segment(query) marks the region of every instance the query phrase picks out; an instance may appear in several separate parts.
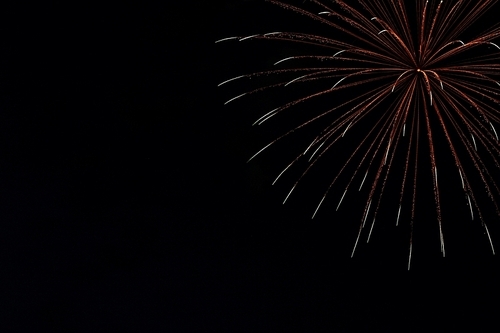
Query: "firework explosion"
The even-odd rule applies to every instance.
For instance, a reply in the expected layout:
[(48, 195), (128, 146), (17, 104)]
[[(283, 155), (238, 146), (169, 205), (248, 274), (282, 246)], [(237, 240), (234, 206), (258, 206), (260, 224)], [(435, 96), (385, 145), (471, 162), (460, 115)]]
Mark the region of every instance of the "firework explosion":
[[(409, 202), (408, 217), (410, 226), (408, 268), (411, 262), (414, 224), (419, 173), (422, 168), (429, 169), (442, 255), (445, 255), (440, 198), (445, 191), (440, 188), (438, 178), (439, 145), (444, 145), (453, 163), (447, 174), (455, 175), (465, 197), (463, 204), (468, 206), (471, 220), (478, 220), (494, 254), (493, 245), (485, 218), (479, 206), (480, 200), (474, 190), (485, 189), (490, 206), (500, 215), (495, 198), (500, 192), (484, 159), (485, 154), (496, 168), (500, 151), (495, 125), (500, 121), (498, 110), (500, 83), (494, 78), (500, 76), (499, 53), (500, 47), (493, 42), (500, 36), (500, 27), (495, 26), (476, 36), (468, 37), (467, 32), (496, 1), (416, 1), (409, 5), (401, 0), (383, 1), (358, 1), (356, 5), (341, 1), (309, 1), (318, 11), (304, 9), (279, 1), (267, 0), (272, 3), (317, 21), (334, 33), (335, 39), (314, 34), (280, 32), (225, 38), (216, 42), (228, 41), (271, 40), (298, 43), (324, 51), (318, 55), (290, 56), (275, 62), (277, 69), (240, 76), (224, 81), (220, 85), (247, 78), (275, 75), (282, 78), (280, 82), (250, 91), (228, 100), (226, 104), (261, 91), (304, 84), (322, 88), (278, 107), (260, 117), (253, 125), (261, 125), (277, 115), (286, 113), (297, 106), (325, 96), (343, 96), (344, 100), (328, 110), (319, 112), (274, 140), (259, 151), (250, 160), (278, 141), (303, 128), (316, 123), (323, 123), (323, 128), (277, 177), (275, 181), (302, 158), (308, 160), (308, 164), (287, 195), (285, 201), (303, 178), (327, 152), (333, 150), (348, 133), (357, 129), (363, 133), (338, 172), (329, 183), (313, 214), (313, 218), (341, 177), (349, 179), (341, 188), (335, 203), (337, 211), (348, 191), (359, 191), (365, 183), (369, 188), (352, 254), (353, 256), (364, 229), (370, 239), (389, 176), (398, 168), (399, 206), (395, 205), (394, 219), (399, 225), (404, 197)], [(304, 61), (315, 64), (303, 66)], [(368, 128), (362, 124), (371, 123)]]

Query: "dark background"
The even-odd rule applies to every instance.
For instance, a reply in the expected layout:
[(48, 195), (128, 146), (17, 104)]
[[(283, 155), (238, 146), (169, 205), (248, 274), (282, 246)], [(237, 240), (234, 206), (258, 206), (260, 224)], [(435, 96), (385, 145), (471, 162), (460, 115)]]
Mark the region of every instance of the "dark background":
[(462, 221), (463, 229), (449, 235), (448, 257), (440, 257), (438, 232), (423, 237), (415, 248), (412, 271), (406, 271), (408, 229), (382, 228), (369, 246), (363, 245), (352, 260), (350, 256), (359, 221), (351, 219), (351, 207), (336, 215), (325, 213), (314, 220), (309, 219), (318, 199), (307, 185), (288, 206), (280, 204), (293, 182), (291, 178), (272, 188), (270, 182), (287, 163), (278, 149), (247, 165), (246, 160), (277, 134), (271, 126), (259, 131), (249, 126), (263, 111), (245, 103), (223, 106), (224, 101), (244, 91), (244, 86), (215, 88), (224, 79), (261, 69), (271, 60), (284, 58), (271, 56), (255, 42), (246, 48), (234, 44), (214, 44), (215, 39), (271, 31), (280, 25), (296, 24), (295, 15), (263, 2), (251, 1), (188, 1), (182, 4), (122, 2), (118, 5), (49, 2), (23, 8), (3, 4), (0, 9), (0, 237), (0, 324), (6, 332), (39, 331), (64, 332), (295, 332), (397, 332), (444, 331), (463, 327), (486, 331), (498, 311), (498, 259), (492, 255), (478, 225), (469, 223), (467, 210), (452, 213), (449, 220)]

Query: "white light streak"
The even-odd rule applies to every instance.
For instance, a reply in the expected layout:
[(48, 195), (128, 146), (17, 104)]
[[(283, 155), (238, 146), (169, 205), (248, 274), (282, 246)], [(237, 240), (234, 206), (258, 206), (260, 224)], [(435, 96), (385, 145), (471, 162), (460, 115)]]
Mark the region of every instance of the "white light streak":
[(386, 165), (388, 155), (390, 148), (391, 141), (389, 139), (389, 142), (388, 147), (387, 147), (385, 156), (384, 161), (384, 165)]
[(471, 219), (474, 220), (474, 217), (472, 207), (471, 201), (469, 195), (467, 195), (467, 197), (469, 205), (471, 215)]
[(484, 224), (485, 229), (489, 240), (490, 244), (493, 254), (494, 255), (495, 255), (495, 251), (494, 248), (490, 235), (489, 231), (486, 224)]
[(369, 243), (371, 236), (375, 221), (375, 218), (374, 218), (371, 226), (367, 240), (367, 243)]
[(264, 34), (264, 36), (268, 36), (277, 34), (281, 34), (283, 32), (270, 32), (272, 33), (268, 33)]
[(336, 209), (337, 212), (338, 210), (338, 209), (340, 205), (341, 204), (344, 197), (347, 191), (347, 189), (346, 189), (343, 194)]
[(282, 62), (292, 59), (297, 58), (295, 57), (290, 57), (282, 59), (272, 65), (276, 65)]
[(341, 82), (348, 77), (345, 77), (341, 79), (330, 89), (333, 89)]
[(411, 260), (412, 254), (412, 245), (410, 242), (409, 257), (408, 262), (408, 266), (407, 267), (409, 271), (410, 269)]
[(286, 197), (283, 202), (283, 204), (285, 204), (292, 192), (295, 188), (296, 187), (296, 183), (291, 189)]
[(218, 83), (218, 87), (223, 85), (229, 82), (245, 77), (245, 75), (240, 75), (242, 76), (238, 76), (227, 80), (222, 82), (219, 85)]
[(368, 173), (368, 171), (366, 171), (365, 175), (359, 188), (358, 191), (360, 191), (364, 183)]
[(327, 141), (323, 141), (320, 145), (313, 153), (309, 159), (308, 161), (310, 162), (312, 159), (321, 148), (325, 143)]
[(356, 240), (353, 250), (351, 254), (351, 259), (354, 256), (355, 250), (357, 246), (360, 236), (361, 232), (361, 230), (360, 230), (356, 239)]
[(270, 143), (264, 147), (251, 157), (247, 162), (247, 163), (251, 161), (253, 159), (259, 154), (271, 145), (274, 142), (272, 142)]
[(316, 140), (315, 138), (303, 153), (302, 155), (304, 156), (317, 141)]
[(325, 196), (323, 196), (320, 202), (314, 212), (312, 216), (312, 218), (313, 220), (315, 216), (319, 209), (325, 198)]
[(441, 251), (443, 255), (444, 258), (445, 256), (445, 250), (444, 243), (444, 239), (441, 227), (440, 228), (440, 237), (441, 247)]
[(240, 42), (245, 40), (259, 36), (259, 34), (254, 34), (256, 35), (253, 35), (241, 38), (242, 39), (239, 39)]
[(496, 131), (492, 123), (490, 121), (490, 125), (494, 132), (496, 137), (497, 142), (498, 140), (498, 136)]
[(253, 126), (258, 125), (256, 124), (260, 125), (265, 121), (271, 117), (274, 116), (275, 113), (279, 108), (280, 107), (276, 108), (262, 116), (258, 119), (251, 125)]
[(237, 96), (225, 102), (224, 105), (226, 105), (231, 102), (237, 99), (242, 97), (243, 96), (247, 94), (248, 93), (244, 93), (242, 94)]
[(291, 163), (282, 171), (280, 173), (272, 183), (273, 186), (287, 169), (288, 170), (293, 163), (293, 162)]
[(371, 199), (368, 205), (368, 208), (367, 208), (363, 222), (363, 228), (364, 228), (367, 217), (368, 216), (371, 205)]
[(471, 135), (476, 152), (477, 150), (477, 145), (476, 144), (474, 135), (471, 133)]
[(498, 48), (499, 50), (500, 48), (497, 44), (490, 42), (490, 44)]
[(351, 125), (353, 123), (351, 122), (344, 131), (341, 137), (344, 137), (345, 134)]
[(215, 43), (223, 42), (224, 41), (237, 39), (240, 37), (229, 37), (225, 38), (215, 41)]
[(346, 51), (347, 50), (343, 50), (339, 51), (332, 56), (335, 57), (340, 54)]
[(397, 217), (396, 226), (398, 226), (399, 222), (401, 209), (401, 205), (399, 205), (399, 207)]
[(308, 76), (310, 74), (306, 74), (306, 75), (301, 76), (292, 80), (285, 84), (285, 86), (287, 86), (292, 83), (301, 79)]

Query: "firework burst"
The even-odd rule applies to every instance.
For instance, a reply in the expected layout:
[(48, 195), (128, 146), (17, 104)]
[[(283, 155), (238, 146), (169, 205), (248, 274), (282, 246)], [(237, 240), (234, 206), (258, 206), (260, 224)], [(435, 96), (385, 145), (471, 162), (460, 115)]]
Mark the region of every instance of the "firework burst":
[[(463, 205), (468, 206), (471, 220), (478, 220), (494, 254), (494, 249), (487, 223), (479, 204), (477, 189), (486, 189), (489, 205), (500, 215), (495, 198), (500, 192), (492, 174), (491, 166), (499, 167), (500, 148), (495, 125), (500, 122), (499, 105), (500, 48), (494, 41), (500, 37), (500, 27), (494, 26), (475, 36), (468, 37), (467, 32), (497, 1), (429, 1), (417, 0), (410, 5), (401, 0), (384, 1), (360, 0), (355, 4), (344, 1), (327, 1), (311, 0), (312, 10), (306, 10), (281, 1), (267, 0), (272, 3), (307, 17), (323, 25), (333, 38), (316, 34), (277, 32), (226, 38), (217, 41), (275, 40), (301, 44), (322, 52), (318, 54), (286, 57), (275, 62), (277, 69), (240, 76), (224, 81), (220, 85), (247, 78), (276, 75), (281, 81), (239, 95), (228, 100), (227, 104), (264, 90), (281, 89), (295, 85), (306, 84), (319, 87), (317, 91), (289, 101), (260, 117), (253, 125), (261, 125), (278, 115), (285, 114), (299, 105), (328, 96), (336, 96), (338, 102), (329, 109), (319, 112), (269, 143), (254, 155), (250, 160), (277, 142), (297, 131), (317, 123), (323, 124), (323, 128), (276, 178), (275, 182), (302, 158), (309, 162), (286, 197), (285, 202), (299, 183), (328, 151), (334, 151), (348, 133), (355, 130), (363, 133), (333, 179), (329, 180), (312, 216), (314, 218), (341, 178), (348, 179), (339, 192), (334, 204), (338, 211), (348, 191), (359, 191), (364, 185), (369, 187), (352, 253), (353, 256), (364, 229), (369, 242), (388, 179), (397, 168), (399, 201), (394, 203), (394, 219), (397, 226), (405, 210), (410, 224), (408, 269), (411, 261), (413, 244), (413, 228), (417, 203), (417, 186), (422, 168), (430, 171), (430, 180), (439, 234), (441, 253), (445, 255), (441, 201), (443, 193), (438, 180), (440, 157), (437, 146), (444, 145), (452, 162), (452, 170), (446, 170), (446, 174), (453, 174), (464, 195)], [(407, 196), (409, 204), (406, 210), (403, 199)], [(484, 162), (485, 155), (490, 162)]]

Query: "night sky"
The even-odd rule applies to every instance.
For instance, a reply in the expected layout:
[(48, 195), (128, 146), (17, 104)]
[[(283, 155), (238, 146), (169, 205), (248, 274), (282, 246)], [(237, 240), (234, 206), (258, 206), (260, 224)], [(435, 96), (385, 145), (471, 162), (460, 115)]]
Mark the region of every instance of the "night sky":
[[(228, 43), (214, 44), (219, 38), (280, 30), (307, 22), (293, 14), (261, 1), (187, 1), (181, 4), (123, 1), (117, 6), (49, 2), (23, 8), (0, 5), (0, 254), (0, 326), (4, 332), (376, 332), (431, 332), (467, 329), (484, 332), (496, 321), (499, 294), (499, 257), (493, 255), (477, 221), (471, 223), (467, 206), (456, 204), (455, 197), (444, 200), (449, 227), (445, 233), (447, 258), (441, 258), (431, 196), (429, 209), (420, 209), (421, 231), (416, 235), (412, 268), (407, 272), (408, 226), (381, 222), (369, 245), (361, 244), (354, 258), (350, 258), (359, 224), (359, 197), (352, 196), (337, 214), (330, 204), (312, 221), (310, 217), (324, 189), (316, 185), (331, 180), (327, 164), (300, 187), (286, 206), (281, 203), (301, 169), (271, 187), (272, 180), (289, 162), (296, 145), (304, 144), (300, 136), (275, 148), (248, 164), (246, 160), (290, 125), (277, 121), (260, 130), (250, 125), (268, 109), (257, 108), (276, 102), (269, 96), (223, 106), (224, 101), (245, 91), (245, 84), (216, 88), (217, 84), (231, 77), (259, 70), (295, 51), (294, 46)], [(499, 248), (500, 228), (492, 226), (495, 245)], [(490, 215), (490, 225), (500, 222)]]

